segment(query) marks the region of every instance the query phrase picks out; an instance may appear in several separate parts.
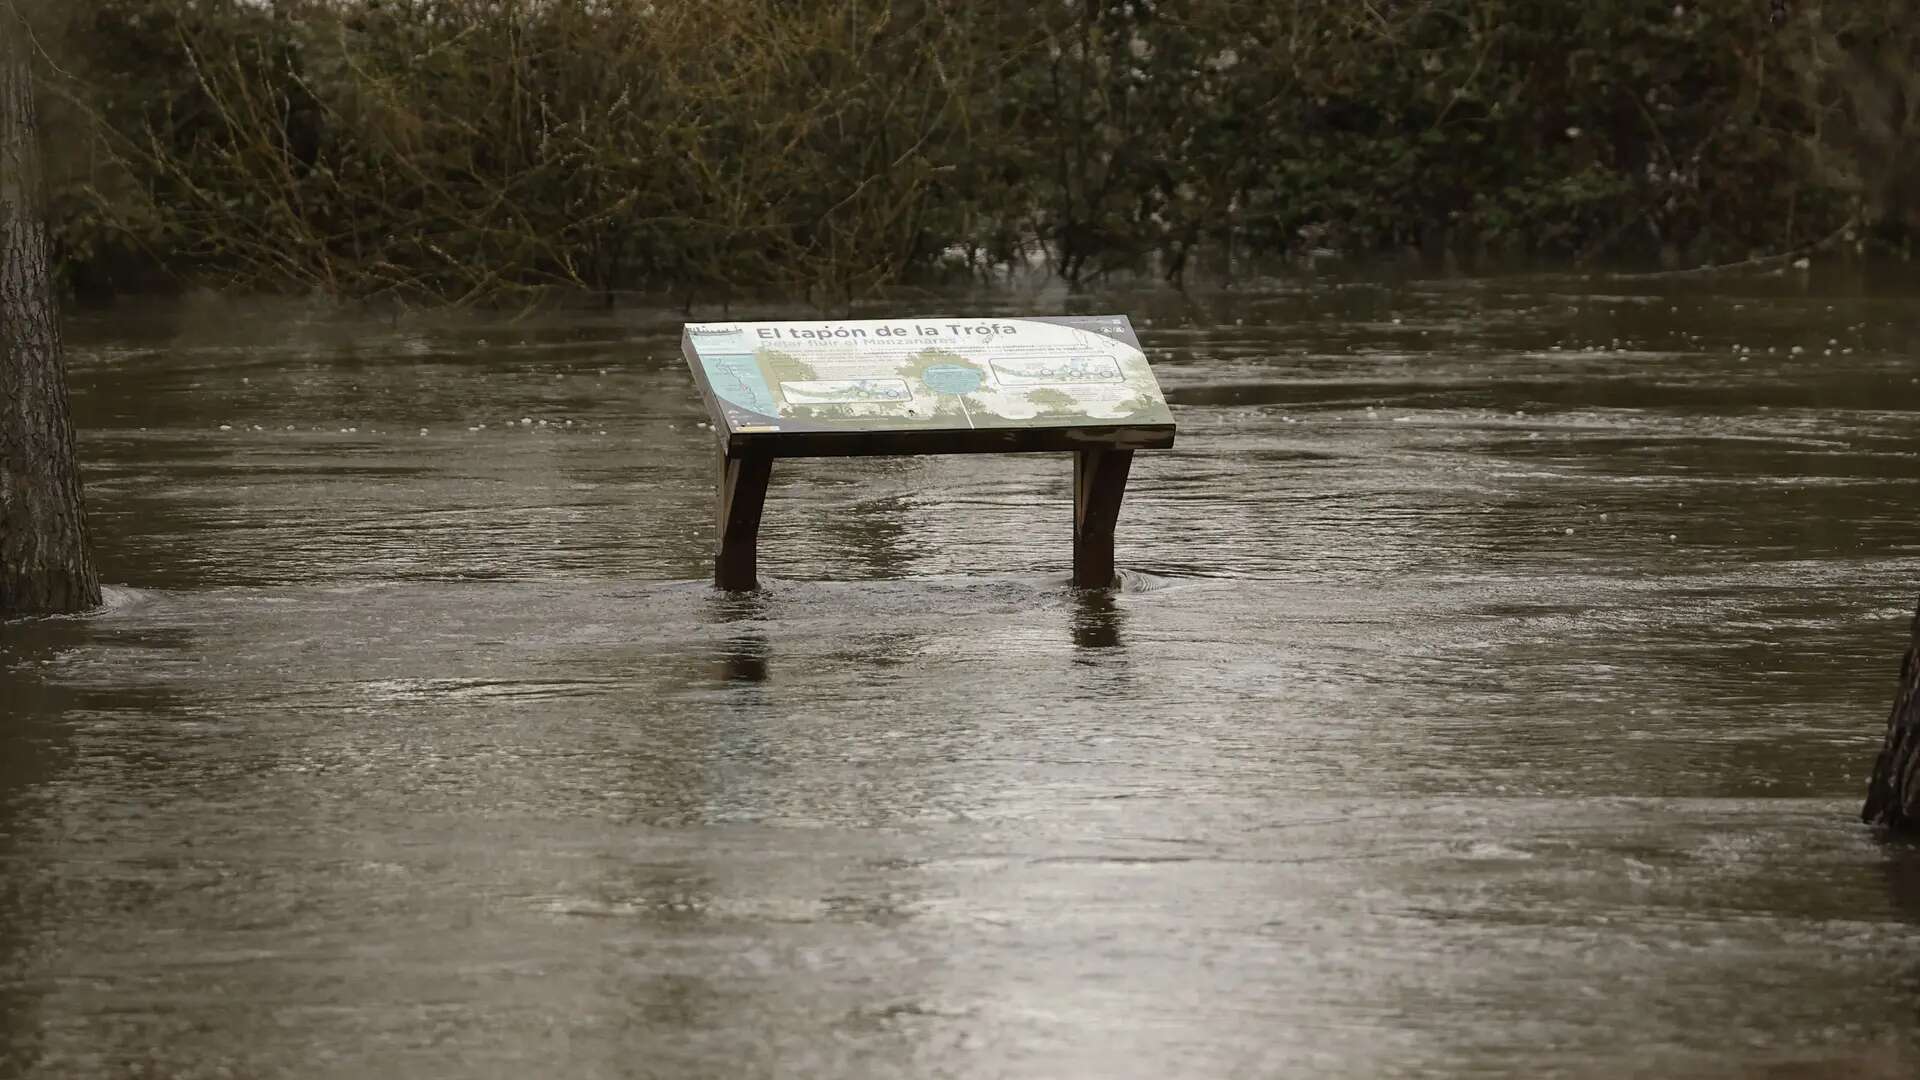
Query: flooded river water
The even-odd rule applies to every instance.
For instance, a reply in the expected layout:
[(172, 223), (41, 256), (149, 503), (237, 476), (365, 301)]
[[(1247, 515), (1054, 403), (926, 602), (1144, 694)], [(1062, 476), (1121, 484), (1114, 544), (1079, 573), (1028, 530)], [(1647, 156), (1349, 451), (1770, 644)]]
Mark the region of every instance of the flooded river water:
[(714, 439), (677, 348), (678, 314), (643, 310), (502, 322), (373, 318), (195, 302), (76, 316), (69, 334), (77, 413), (109, 609), (87, 617), (0, 625), (0, 1076), (165, 1077), (1908, 1077), (1920, 1073), (1920, 851), (1881, 843), (1855, 821), (1920, 581), (1920, 277), (1815, 270), (1811, 277), (1659, 283), (1551, 276), (1351, 283), (1275, 280), (1185, 297), (1168, 292), (947, 296), (863, 312), (1131, 312), (1182, 427), (1175, 450), (1140, 454), (1119, 530), (1120, 591), (1068, 589), (1070, 468), (1060, 456), (780, 462), (767, 508), (760, 593), (732, 598), (710, 589)]

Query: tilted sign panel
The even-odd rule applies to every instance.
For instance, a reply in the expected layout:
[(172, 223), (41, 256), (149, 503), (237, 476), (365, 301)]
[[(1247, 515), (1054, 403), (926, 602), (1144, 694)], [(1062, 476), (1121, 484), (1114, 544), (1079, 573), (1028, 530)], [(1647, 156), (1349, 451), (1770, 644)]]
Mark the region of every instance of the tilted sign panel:
[(818, 322), (690, 323), (686, 329), (687, 358), (730, 433), (741, 435), (814, 432), (927, 432), (1045, 428), (1173, 427), (1172, 415), (1128, 321), (1123, 315), (991, 319), (917, 318)]

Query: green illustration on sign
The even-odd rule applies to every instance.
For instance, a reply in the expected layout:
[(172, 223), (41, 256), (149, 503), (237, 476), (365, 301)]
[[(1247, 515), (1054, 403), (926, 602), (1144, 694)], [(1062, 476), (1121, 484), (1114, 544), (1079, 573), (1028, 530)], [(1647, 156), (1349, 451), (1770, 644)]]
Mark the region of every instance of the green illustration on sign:
[(976, 391), (982, 386), (984, 380), (981, 370), (969, 364), (939, 364), (925, 369), (921, 374), (921, 380), (927, 388), (939, 394), (962, 395)]

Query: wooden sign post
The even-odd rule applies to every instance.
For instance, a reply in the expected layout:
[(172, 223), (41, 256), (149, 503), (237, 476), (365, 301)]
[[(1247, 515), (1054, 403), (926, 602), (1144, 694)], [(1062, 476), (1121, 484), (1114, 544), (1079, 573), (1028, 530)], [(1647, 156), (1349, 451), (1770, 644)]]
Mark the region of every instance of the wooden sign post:
[(682, 349), (707, 403), (720, 444), (716, 585), (733, 591), (757, 588), (757, 536), (775, 458), (962, 453), (1071, 452), (1075, 455), (1073, 522), (1074, 584), (1107, 588), (1114, 582), (1114, 533), (1134, 450), (1171, 447), (1176, 425), (1129, 322), (1123, 315), (985, 319), (928, 317), (883, 320), (687, 324)]

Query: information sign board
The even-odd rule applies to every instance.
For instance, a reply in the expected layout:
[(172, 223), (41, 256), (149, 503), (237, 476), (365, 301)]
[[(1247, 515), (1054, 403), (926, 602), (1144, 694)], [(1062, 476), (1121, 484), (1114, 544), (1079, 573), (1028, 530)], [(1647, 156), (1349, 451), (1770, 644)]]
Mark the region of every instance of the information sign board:
[(682, 348), (730, 452), (756, 450), (777, 456), (1075, 449), (1101, 445), (1130, 449), (1171, 446), (1174, 421), (1127, 317), (1119, 315), (1004, 318), (917, 317), (877, 320), (730, 322), (687, 324)]

